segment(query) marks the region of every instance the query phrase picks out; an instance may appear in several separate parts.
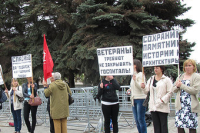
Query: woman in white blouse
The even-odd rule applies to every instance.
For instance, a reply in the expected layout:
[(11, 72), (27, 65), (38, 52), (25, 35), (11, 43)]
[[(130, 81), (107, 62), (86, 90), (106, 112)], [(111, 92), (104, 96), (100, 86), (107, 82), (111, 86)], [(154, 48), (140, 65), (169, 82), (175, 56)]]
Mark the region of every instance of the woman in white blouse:
[(9, 92), (6, 88), (5, 93), (7, 93), (7, 97), (9, 100), (10, 108), (13, 116), (15, 131), (15, 133), (20, 133), (22, 121), (21, 120), (21, 110), (23, 107), (23, 102), (21, 102), (19, 101), (18, 96), (21, 97), (23, 97), (22, 88), (23, 87), (19, 86), (19, 84), (17, 80), (18, 79), (12, 79), (11, 84), (12, 87), (11, 88)]

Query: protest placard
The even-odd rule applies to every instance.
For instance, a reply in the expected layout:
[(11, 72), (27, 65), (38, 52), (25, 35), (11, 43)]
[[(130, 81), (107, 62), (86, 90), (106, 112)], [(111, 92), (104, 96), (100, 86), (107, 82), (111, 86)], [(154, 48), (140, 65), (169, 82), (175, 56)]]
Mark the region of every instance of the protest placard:
[(13, 78), (21, 78), (32, 77), (32, 59), (31, 54), (26, 54), (28, 55), (16, 56), (11, 57), (12, 63), (12, 70)]
[(99, 68), (99, 72), (101, 76), (112, 75), (132, 75), (133, 73), (133, 51), (132, 46), (119, 46), (121, 47), (116, 47), (102, 48), (98, 48), (97, 51), (98, 60)]
[(179, 64), (179, 34), (178, 30), (171, 30), (173, 31), (169, 31), (156, 34), (143, 36), (143, 56), (142, 61), (143, 67), (153, 66), (166, 65), (175, 64)]
[(2, 76), (3, 72), (1, 65), (0, 66), (0, 85), (4, 84), (3, 78), (3, 74)]

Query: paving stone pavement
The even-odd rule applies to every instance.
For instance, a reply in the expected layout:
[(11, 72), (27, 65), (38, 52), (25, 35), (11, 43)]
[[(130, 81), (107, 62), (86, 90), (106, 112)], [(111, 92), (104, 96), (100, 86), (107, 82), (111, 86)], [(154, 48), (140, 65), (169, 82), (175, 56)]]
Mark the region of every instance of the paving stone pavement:
[[(4, 121), (0, 121), (0, 125), (1, 133), (13, 133), (14, 131), (14, 127), (12, 127), (8, 126), (8, 123)], [(119, 129), (119, 133), (138, 133), (137, 130), (136, 126), (132, 127), (128, 126), (129, 127), (124, 127), (120, 126)], [(45, 124), (40, 125), (36, 126), (35, 133), (50, 133), (49, 128), (49, 126)], [(174, 117), (169, 117), (168, 120), (168, 125), (169, 133), (177, 133), (177, 130), (174, 124)], [(83, 133), (84, 129), (84, 127), (76, 127), (75, 129), (74, 125), (72, 128), (72, 126), (68, 126), (68, 133)], [(153, 124), (152, 124), (148, 127), (147, 128), (147, 132), (149, 133), (153, 133), (154, 129), (153, 131)], [(27, 129), (25, 125), (22, 125), (22, 128), (21, 133), (27, 133)], [(198, 127), (197, 132), (198, 133), (200, 133), (200, 129)], [(186, 133), (189, 133), (188, 130), (189, 129), (186, 129)], [(199, 120), (200, 122), (200, 117)], [(87, 133), (86, 131), (85, 133)]]

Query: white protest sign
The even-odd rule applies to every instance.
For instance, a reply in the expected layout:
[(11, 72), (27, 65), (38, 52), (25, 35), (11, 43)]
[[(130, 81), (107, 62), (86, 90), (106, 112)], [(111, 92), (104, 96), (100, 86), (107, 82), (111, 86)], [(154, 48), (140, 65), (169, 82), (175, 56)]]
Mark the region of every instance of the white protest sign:
[[(2, 75), (3, 74), (3, 71), (1, 65), (0, 65), (0, 68), (1, 70), (0, 70), (0, 85), (4, 84), (4, 81), (3, 81), (3, 75)], [(2, 73), (2, 74), (1, 73)]]
[(143, 67), (154, 66), (162, 65), (179, 64), (179, 32), (176, 30), (171, 30), (173, 31), (169, 31), (156, 34), (143, 36), (143, 56), (142, 61)]
[(11, 57), (12, 65), (12, 70), (13, 78), (21, 78), (32, 77), (32, 61), (31, 54), (26, 54), (28, 55), (16, 56)]
[(132, 46), (119, 46), (121, 47), (116, 47), (102, 48), (98, 48), (97, 51), (98, 60), (99, 68), (99, 72), (101, 76), (114, 75), (132, 75), (133, 73), (133, 51)]

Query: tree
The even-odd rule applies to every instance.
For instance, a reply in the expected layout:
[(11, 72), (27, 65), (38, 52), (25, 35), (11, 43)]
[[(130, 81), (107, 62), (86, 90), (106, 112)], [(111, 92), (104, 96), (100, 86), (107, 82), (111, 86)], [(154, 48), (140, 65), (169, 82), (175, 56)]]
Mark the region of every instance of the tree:
[[(179, 27), (183, 30), (180, 33), (180, 63), (189, 57), (191, 49), (196, 43), (191, 43), (186, 40), (182, 40), (182, 34), (187, 30), (185, 29), (195, 23), (189, 19), (178, 19), (177, 17), (190, 9), (181, 4), (179, 0), (72, 0), (17, 0), (2, 0), (0, 4), (1, 9), (0, 22), (1, 29), (0, 32), (0, 54), (1, 58), (0, 62), (3, 68), (6, 81), (10, 83), (11, 73), (12, 68), (10, 58), (17, 55), (29, 54), (33, 54), (33, 70), (35, 81), (40, 75), (42, 78), (42, 64), (43, 66), (42, 56), (43, 34), (46, 34), (47, 43), (54, 62), (54, 71), (60, 71), (64, 78), (68, 78), (70, 83), (70, 87), (74, 87), (74, 75), (84, 73), (86, 83), (96, 85), (100, 80), (96, 50), (98, 48), (107, 47), (132, 45), (134, 50), (134, 57), (142, 61), (142, 37), (145, 35), (153, 34), (170, 30)], [(129, 84), (130, 76), (120, 76), (122, 77), (117, 77), (121, 85), (125, 85)], [(176, 75), (176, 71), (171, 71), (177, 68), (175, 66), (170, 66), (168, 74)], [(151, 68), (145, 68), (146, 74), (151, 74), (152, 70)]]
[(2, 0), (0, 3), (0, 11), (1, 13), (0, 18), (1, 16), (0, 23), (0, 28), (1, 26), (0, 35), (0, 55), (1, 59), (0, 60), (0, 64), (1, 64), (3, 69), (5, 82), (7, 83), (9, 89), (9, 85), (11, 81), (12, 73), (11, 56), (15, 56), (23, 54), (24, 49), (23, 40), (19, 39), (22, 36), (25, 29), (25, 27), (19, 19), (22, 15), (20, 12), (21, 12), (21, 9), (20, 2), (16, 0)]
[[(97, 60), (96, 49), (100, 47), (107, 47), (120, 46), (133, 45), (134, 53), (134, 58), (142, 60), (142, 36), (155, 33), (162, 32), (174, 29), (176, 25), (177, 26), (181, 27), (184, 31), (186, 27), (191, 26), (194, 22), (188, 19), (177, 19), (177, 17), (190, 9), (191, 8), (185, 8), (185, 5), (181, 5), (180, 1), (170, 0), (160, 2), (156, 1), (145, 1), (139, 2), (135, 0), (104, 1), (93, 0), (88, 0), (83, 3), (77, 8), (77, 12), (72, 14), (77, 30), (73, 35), (70, 41), (63, 48), (63, 52), (68, 50), (71, 52), (67, 53), (67, 52), (62, 55), (63, 59), (62, 62), (68, 62), (68, 67), (78, 69), (85, 74), (86, 79), (91, 83), (97, 84), (99, 81), (98, 62)], [(191, 47), (193, 47), (195, 43), (190, 43), (185, 40), (183, 42), (181, 39), (182, 32), (180, 35), (180, 59), (181, 61), (189, 57), (191, 51)], [(118, 79), (121, 84), (128, 84), (128, 82), (130, 77), (123, 76)], [(151, 68), (147, 68), (146, 71), (151, 73)], [(188, 47), (183, 48), (184, 45)]]
[[(26, 54), (32, 54), (33, 66), (33, 72), (35, 80), (39, 77), (43, 77), (42, 73), (42, 68), (43, 62), (42, 58), (43, 46), (43, 34), (46, 34), (47, 42), (56, 67), (59, 63), (59, 61), (56, 61), (56, 58), (59, 57), (60, 51), (65, 43), (70, 39), (70, 37), (75, 29), (73, 25), (72, 20), (69, 13), (73, 11), (74, 6), (72, 6), (72, 1), (68, 0), (63, 1), (57, 1), (53, 0), (49, 1), (33, 0), (28, 1), (24, 0), (11, 0), (7, 1), (1, 1), (1, 5), (3, 7), (1, 12), (9, 10), (15, 12), (12, 17), (10, 12), (4, 14), (5, 18), (2, 22), (2, 27), (6, 27), (2, 34), (2, 37), (8, 38), (9, 42), (5, 42), (5, 39), (1, 39), (1, 45), (3, 48), (2, 50), (5, 52), (11, 51), (11, 53), (4, 55), (9, 58), (12, 56)], [(13, 22), (16, 22), (16, 21), (20, 23), (16, 26), (14, 32), (19, 33), (11, 36), (11, 32), (7, 33), (4, 31), (9, 31), (14, 27)], [(10, 63), (7, 71), (4, 71), (4, 73), (9, 75), (9, 80), (11, 77), (11, 65)], [(62, 71), (60, 71), (64, 76), (71, 71), (63, 71), (67, 69), (62, 68)], [(8, 21), (9, 17), (14, 19), (12, 23), (12, 21)], [(17, 53), (13, 53), (10, 48), (11, 47)], [(56, 68), (53, 70), (58, 71)], [(3, 61), (2, 64), (6, 64)], [(8, 60), (9, 63), (12, 61)], [(10, 27), (6, 26), (9, 25)]]

